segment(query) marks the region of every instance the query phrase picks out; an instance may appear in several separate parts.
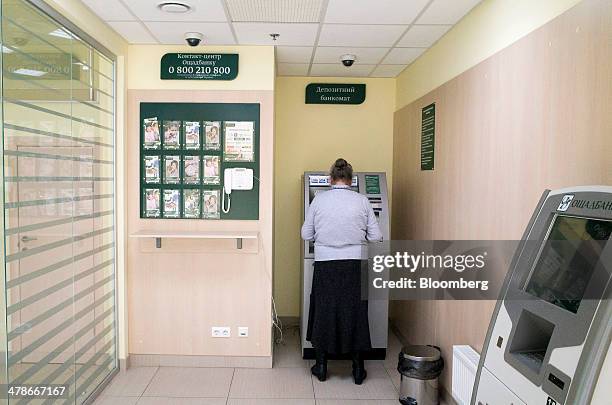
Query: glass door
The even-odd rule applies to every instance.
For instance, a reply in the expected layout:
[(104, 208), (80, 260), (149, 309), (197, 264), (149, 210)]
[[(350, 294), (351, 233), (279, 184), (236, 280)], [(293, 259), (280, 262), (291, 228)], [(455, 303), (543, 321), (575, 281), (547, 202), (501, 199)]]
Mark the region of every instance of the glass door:
[[(82, 404), (117, 370), (114, 220), (114, 61), (83, 40), (76, 31), (41, 11), (33, 0), (2, 0), (2, 122), (4, 221), (4, 290), (6, 305), (5, 348), (6, 352), (5, 379), (8, 384), (30, 387), (59, 386), (64, 395), (44, 395), (35, 403), (52, 404)], [(33, 403), (31, 398), (10, 398), (8, 403)]]

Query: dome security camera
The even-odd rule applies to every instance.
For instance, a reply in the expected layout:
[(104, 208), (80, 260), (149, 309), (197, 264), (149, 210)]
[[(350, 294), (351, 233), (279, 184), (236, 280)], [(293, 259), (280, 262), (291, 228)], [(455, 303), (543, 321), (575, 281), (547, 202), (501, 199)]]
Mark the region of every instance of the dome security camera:
[(195, 32), (187, 32), (185, 35), (185, 39), (188, 45), (192, 47), (195, 47), (199, 45), (204, 38), (204, 37), (201, 33)]
[(341, 58), (342, 64), (346, 67), (351, 67), (354, 63), (356, 59), (356, 56), (351, 54), (344, 54), (346, 55), (342, 55)]

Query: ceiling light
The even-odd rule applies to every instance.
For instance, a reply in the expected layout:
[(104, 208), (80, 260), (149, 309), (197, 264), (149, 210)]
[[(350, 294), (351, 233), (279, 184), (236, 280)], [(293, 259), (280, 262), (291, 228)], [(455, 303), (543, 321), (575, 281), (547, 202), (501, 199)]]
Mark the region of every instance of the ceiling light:
[(191, 6), (187, 4), (179, 2), (167, 1), (169, 2), (163, 2), (158, 4), (158, 8), (163, 12), (175, 14), (187, 13), (191, 10)]
[(65, 39), (72, 39), (72, 35), (64, 30), (60, 28), (57, 29), (49, 33), (49, 35)]
[(72, 64), (79, 66), (81, 66), (81, 68), (83, 71), (87, 71), (89, 70), (89, 66), (81, 62), (75, 62)]
[(12, 73), (23, 75), (38, 77), (42, 76), (46, 74), (47, 73), (42, 71), (31, 69), (21, 68), (16, 70)]

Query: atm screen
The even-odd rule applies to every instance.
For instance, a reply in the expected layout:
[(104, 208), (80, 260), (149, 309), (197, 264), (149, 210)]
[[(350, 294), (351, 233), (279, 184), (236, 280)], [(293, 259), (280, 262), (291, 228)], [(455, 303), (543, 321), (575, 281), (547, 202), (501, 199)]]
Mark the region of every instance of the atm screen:
[(596, 267), (599, 263), (602, 252), (612, 232), (612, 222), (603, 220), (565, 216), (556, 216), (542, 250), (529, 279), (526, 284), (525, 291), (530, 294), (576, 314)]
[[(331, 187), (329, 176), (325, 175), (309, 175), (309, 202), (311, 203), (314, 198), (318, 193), (326, 191), (332, 188)], [(359, 193), (358, 180), (357, 176), (353, 176), (352, 183), (350, 189)]]

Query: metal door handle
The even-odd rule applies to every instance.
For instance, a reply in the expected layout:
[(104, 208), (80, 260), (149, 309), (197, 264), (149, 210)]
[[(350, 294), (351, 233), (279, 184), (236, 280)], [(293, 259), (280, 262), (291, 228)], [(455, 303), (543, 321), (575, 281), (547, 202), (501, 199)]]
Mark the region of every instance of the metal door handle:
[(25, 235), (21, 237), (21, 241), (24, 242), (28, 242), (37, 240), (37, 238), (35, 237), (31, 237), (29, 236)]

